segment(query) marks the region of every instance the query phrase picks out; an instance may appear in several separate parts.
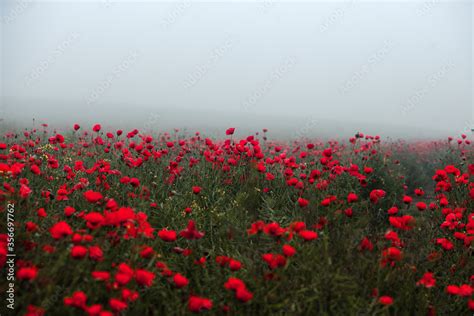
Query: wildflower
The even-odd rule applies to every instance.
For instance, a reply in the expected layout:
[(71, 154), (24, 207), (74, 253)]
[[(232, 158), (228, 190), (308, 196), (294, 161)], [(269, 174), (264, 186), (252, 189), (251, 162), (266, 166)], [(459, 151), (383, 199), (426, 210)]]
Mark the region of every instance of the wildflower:
[(416, 284), (418, 285), (422, 285), (427, 288), (430, 288), (435, 286), (436, 285), (436, 281), (434, 277), (434, 274), (430, 272), (426, 272), (422, 277)]
[(387, 211), (388, 215), (393, 215), (397, 214), (399, 210), (398, 209), (398, 208), (394, 206), (395, 207), (392, 207)]
[(415, 221), (413, 217), (413, 216), (408, 215), (404, 215), (399, 217), (394, 216), (390, 216), (389, 219), (390, 224), (394, 227), (403, 230), (410, 230), (413, 228)]
[(99, 124), (95, 124), (93, 127), (93, 131), (95, 132), (99, 132), (101, 129), (101, 125)]
[(419, 211), (423, 211), (426, 210), (427, 206), (426, 203), (422, 202), (418, 202), (417, 201), (416, 206)]
[(123, 311), (128, 307), (127, 303), (123, 302), (124, 301), (115, 298), (111, 298), (109, 301), (109, 305), (112, 310), (118, 313)]
[(96, 203), (102, 199), (103, 197), (101, 193), (99, 192), (95, 192), (91, 190), (89, 190), (84, 193), (84, 195), (85, 199), (90, 203)]
[(370, 195), (370, 199), (374, 204), (378, 202), (380, 198), (381, 198), (385, 197), (386, 193), (384, 190), (376, 189), (378, 190), (375, 190), (371, 191)]
[(153, 283), (154, 277), (155, 279), (155, 274), (149, 271), (142, 269), (138, 269), (135, 273), (135, 279), (137, 283), (138, 284), (146, 287), (150, 287)]
[(188, 307), (189, 311), (196, 313), (206, 310), (210, 310), (211, 309), (213, 305), (212, 300), (206, 298), (195, 296), (190, 296), (188, 302)]
[(271, 270), (276, 269), (276, 268), (285, 266), (287, 261), (285, 257), (279, 254), (275, 254), (267, 253), (262, 255), (262, 259), (266, 262), (268, 266)]
[(403, 198), (403, 203), (407, 204), (411, 204), (412, 201), (412, 197), (405, 195)]
[(84, 292), (80, 291), (77, 291), (73, 293), (71, 297), (66, 297), (64, 300), (64, 304), (68, 306), (71, 306), (83, 309), (86, 307), (87, 296)]
[(297, 201), (300, 207), (304, 208), (304, 207), (308, 206), (309, 202), (308, 200), (300, 197)]
[(253, 294), (245, 288), (239, 288), (238, 290), (237, 288), (235, 295), (238, 300), (244, 303), (249, 301), (253, 298)]
[(452, 242), (445, 238), (440, 238), (436, 239), (436, 244), (440, 245), (446, 250), (452, 250), (454, 248), (454, 244)]
[(62, 221), (57, 223), (50, 228), (50, 232), (52, 237), (57, 240), (63, 238), (72, 234), (73, 233), (71, 228), (66, 222)]
[(393, 298), (389, 296), (381, 296), (379, 299), (379, 303), (383, 305), (388, 306), (393, 304)]
[(241, 269), (242, 267), (242, 263), (240, 261), (233, 259), (232, 258), (229, 262), (229, 267), (231, 271), (237, 271)]
[(95, 261), (102, 261), (103, 259), (103, 253), (102, 249), (98, 246), (90, 246), (88, 250), (89, 250), (89, 258)]
[(168, 242), (172, 242), (176, 240), (177, 239), (177, 235), (175, 231), (173, 230), (172, 230), (163, 229), (158, 232), (158, 237), (164, 241)]
[(110, 278), (110, 273), (106, 271), (92, 271), (92, 273), (91, 274), (93, 279), (100, 281), (108, 281)]
[(303, 230), (298, 233), (300, 237), (304, 239), (305, 241), (309, 241), (314, 240), (318, 238), (318, 234), (316, 232), (308, 230)]
[(382, 257), (381, 266), (383, 267), (387, 265), (388, 264), (392, 266), (394, 266), (396, 262), (401, 260), (402, 256), (402, 252), (397, 248), (393, 247), (390, 247), (382, 251)]
[(84, 258), (87, 254), (88, 253), (88, 249), (85, 247), (78, 245), (71, 247), (71, 257), (73, 257), (75, 259), (80, 259)]
[(295, 255), (296, 253), (296, 249), (290, 245), (286, 244), (284, 246), (283, 244), (282, 250), (283, 254), (287, 257), (291, 257)]
[(358, 201), (358, 196), (354, 193), (349, 193), (347, 197), (347, 202), (349, 203), (353, 203), (357, 201)]
[(87, 222), (87, 227), (91, 229), (96, 229), (100, 227), (104, 222), (105, 220), (104, 216), (100, 213), (96, 212), (91, 212), (84, 216), (84, 218)]
[(30, 267), (25, 267), (19, 268), (19, 270), (17, 272), (17, 278), (21, 280), (27, 280), (31, 281), (35, 279), (38, 273), (38, 269), (34, 266)]
[(361, 251), (364, 250), (372, 251), (374, 247), (371, 241), (366, 237), (364, 237), (361, 241), (359, 247), (359, 248)]
[(188, 285), (189, 284), (189, 280), (184, 276), (178, 273), (176, 273), (173, 277), (173, 281), (176, 287), (178, 288), (182, 288)]
[(203, 237), (204, 235), (204, 233), (197, 230), (195, 226), (195, 222), (193, 220), (189, 220), (187, 228), (181, 231), (180, 234), (181, 237), (191, 240), (192, 239), (199, 239)]

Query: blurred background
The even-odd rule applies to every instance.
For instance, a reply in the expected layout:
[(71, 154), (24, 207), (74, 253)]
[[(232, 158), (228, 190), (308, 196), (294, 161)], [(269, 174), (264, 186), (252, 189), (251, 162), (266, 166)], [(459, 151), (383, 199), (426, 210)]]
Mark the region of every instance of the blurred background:
[(84, 125), (99, 123), (110, 127), (133, 128), (159, 131), (177, 128), (208, 133), (221, 133), (226, 127), (236, 127), (238, 132), (245, 133), (268, 128), (273, 136), (290, 138), (348, 136), (358, 131), (392, 137), (435, 138), (469, 132), (474, 125), (473, 94), (473, 2), (469, 0), (391, 1), (203, 1), (27, 1), (1, 0), (1, 114), (3, 126), (30, 126), (34, 117), (35, 124), (46, 123), (59, 128), (69, 128), (74, 122)]

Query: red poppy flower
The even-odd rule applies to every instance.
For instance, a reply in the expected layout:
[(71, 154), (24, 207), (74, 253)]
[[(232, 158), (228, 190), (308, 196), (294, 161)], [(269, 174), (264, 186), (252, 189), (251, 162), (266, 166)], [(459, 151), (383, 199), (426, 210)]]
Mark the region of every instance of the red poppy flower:
[(65, 216), (69, 217), (70, 216), (75, 212), (76, 212), (75, 208), (74, 208), (70, 206), (67, 206), (64, 208), (64, 212)]
[(474, 299), (469, 299), (468, 302), (468, 309), (472, 311), (474, 311)]
[(402, 258), (402, 253), (398, 248), (394, 247), (390, 247), (382, 251), (382, 259), (381, 263), (382, 267), (387, 266), (385, 265), (390, 264), (391, 266), (395, 265), (395, 262), (400, 261)]
[(395, 207), (392, 207), (387, 211), (388, 215), (393, 215), (397, 214), (399, 210), (398, 209), (398, 208), (394, 206)]
[(155, 253), (155, 252), (152, 247), (146, 246), (144, 246), (140, 252), (140, 257), (145, 258), (151, 258)]
[(414, 193), (418, 196), (423, 196), (425, 193), (423, 189), (419, 188), (418, 188), (414, 190)]
[(253, 298), (253, 294), (245, 288), (238, 288), (235, 293), (235, 297), (240, 301), (244, 303), (249, 301)]
[(409, 215), (405, 215), (398, 217), (394, 216), (390, 216), (389, 219), (390, 224), (394, 227), (398, 228), (402, 230), (410, 230), (413, 228), (415, 221), (414, 217)]
[(370, 199), (374, 204), (378, 202), (381, 198), (385, 197), (386, 193), (384, 190), (376, 189), (378, 190), (375, 190), (371, 191), (370, 195)]
[(227, 290), (234, 290), (234, 291), (240, 288), (244, 288), (246, 287), (244, 282), (241, 279), (233, 277), (229, 277), (224, 286)]
[(63, 222), (59, 222), (52, 226), (50, 229), (51, 236), (55, 239), (60, 239), (70, 235), (73, 233), (71, 228), (66, 222), (62, 221)]
[(205, 310), (209, 310), (211, 309), (213, 305), (212, 300), (206, 298), (195, 296), (190, 296), (188, 302), (188, 309), (192, 312), (197, 313)]
[(309, 230), (303, 230), (298, 233), (298, 235), (306, 241), (309, 241), (314, 240), (318, 238), (318, 234), (316, 232)]
[(112, 297), (109, 301), (109, 305), (112, 310), (118, 313), (122, 312), (123, 311), (128, 307), (127, 303), (126, 303), (121, 300), (113, 298)]
[(97, 261), (102, 261), (103, 259), (103, 253), (102, 249), (98, 246), (90, 246), (88, 250), (89, 250), (89, 255), (90, 259)]
[(47, 214), (44, 208), (41, 208), (37, 210), (37, 215), (42, 218), (46, 217), (47, 215)]
[(300, 207), (305, 207), (309, 205), (309, 200), (299, 197), (297, 201)]
[(158, 237), (164, 241), (169, 242), (171, 242), (176, 241), (177, 237), (177, 235), (175, 231), (173, 230), (163, 229), (158, 232)]
[(64, 300), (64, 304), (68, 306), (71, 306), (83, 309), (86, 307), (87, 297), (87, 295), (83, 292), (81, 291), (77, 291), (73, 293), (71, 297), (66, 297)]
[(99, 124), (95, 124), (93, 127), (93, 131), (95, 132), (99, 132), (101, 129), (101, 125)]
[(411, 204), (412, 201), (412, 197), (405, 195), (403, 198), (403, 203), (407, 204)]
[(100, 281), (108, 281), (110, 278), (110, 273), (106, 271), (93, 271), (91, 274), (93, 279)]
[(33, 174), (37, 175), (41, 174), (41, 171), (39, 167), (35, 164), (33, 165), (32, 165), (30, 169)]
[(71, 248), (71, 256), (75, 259), (80, 259), (84, 258), (87, 254), (88, 253), (88, 249), (85, 247), (78, 245), (76, 245)]
[(439, 238), (437, 239), (436, 240), (436, 244), (440, 245), (446, 250), (452, 250), (454, 248), (454, 244), (446, 238)]
[(149, 271), (142, 269), (137, 269), (135, 273), (135, 277), (137, 284), (148, 287), (150, 287), (153, 283), (154, 277), (155, 279), (155, 274)]
[(23, 184), (21, 184), (19, 192), (21, 198), (27, 198), (32, 192), (32, 191), (27, 185)]
[(91, 190), (87, 190), (89, 191), (84, 192), (84, 196), (86, 200), (90, 203), (96, 203), (102, 199), (103, 197), (101, 193), (99, 192), (95, 192)]
[(103, 222), (104, 224), (105, 218), (101, 213), (95, 212), (91, 212), (84, 216), (84, 218), (87, 222), (87, 227), (91, 229), (95, 229), (100, 227)]
[(203, 237), (204, 235), (204, 233), (197, 230), (195, 226), (195, 222), (193, 220), (189, 220), (187, 228), (181, 231), (180, 234), (181, 237), (191, 240), (192, 239), (199, 239)]
[(233, 259), (231, 259), (228, 264), (229, 264), (229, 267), (231, 271), (237, 271), (241, 269), (242, 267), (242, 263), (240, 261)]
[(455, 285), (448, 285), (446, 288), (446, 292), (449, 294), (454, 295), (458, 295), (459, 293), (459, 287)]
[(459, 287), (458, 295), (464, 297), (471, 297), (473, 293), (473, 287), (470, 287), (472, 286), (468, 284), (464, 284)]
[(364, 250), (372, 251), (374, 247), (372, 242), (366, 237), (364, 237), (360, 243), (359, 248), (361, 251)]
[(189, 280), (184, 276), (178, 273), (176, 273), (173, 277), (173, 281), (176, 287), (178, 288), (182, 288), (188, 285), (189, 284)]
[(296, 253), (296, 249), (290, 245), (286, 244), (284, 246), (283, 244), (282, 250), (283, 254), (287, 257), (291, 257), (295, 255)]
[(44, 308), (32, 305), (28, 305), (26, 310), (26, 314), (23, 316), (44, 316), (45, 314), (45, 310)]
[(33, 266), (34, 267), (25, 267), (19, 268), (19, 270), (17, 272), (17, 278), (21, 280), (28, 280), (30, 281), (35, 279), (38, 273), (38, 269), (37, 268)]
[(381, 296), (379, 299), (379, 303), (383, 305), (392, 305), (393, 303), (393, 298), (389, 296)]
[(358, 196), (354, 193), (349, 193), (347, 197), (347, 202), (350, 203), (356, 202), (358, 200)]
[(274, 254), (268, 253), (262, 255), (262, 259), (266, 262), (269, 268), (273, 270), (279, 267), (283, 267), (286, 265), (287, 261), (286, 257), (283, 257), (285, 256), (278, 254)]
[(430, 288), (435, 286), (436, 285), (436, 281), (434, 277), (434, 274), (430, 272), (426, 272), (422, 277), (416, 284), (418, 285), (422, 285), (427, 288)]

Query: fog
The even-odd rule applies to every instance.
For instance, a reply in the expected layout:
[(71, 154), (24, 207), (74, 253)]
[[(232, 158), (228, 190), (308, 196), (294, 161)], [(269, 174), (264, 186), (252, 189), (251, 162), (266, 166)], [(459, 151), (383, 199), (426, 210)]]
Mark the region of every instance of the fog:
[(232, 126), (242, 133), (269, 128), (271, 133), (280, 137), (347, 136), (359, 131), (393, 137), (442, 137), (466, 132), (474, 126), (472, 65), (473, 1), (308, 1), (304, 2), (276, 1), (247, 2), (151, 1), (1, 1), (1, 110), (4, 126), (27, 126), (43, 122), (58, 127), (68, 127), (77, 122), (83, 125), (101, 123), (108, 127), (139, 128), (158, 131), (176, 128), (213, 133)]

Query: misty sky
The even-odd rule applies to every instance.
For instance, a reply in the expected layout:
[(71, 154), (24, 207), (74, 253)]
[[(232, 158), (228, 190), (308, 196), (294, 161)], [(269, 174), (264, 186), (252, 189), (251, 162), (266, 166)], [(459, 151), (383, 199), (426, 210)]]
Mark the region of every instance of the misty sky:
[(359, 130), (396, 136), (444, 136), (462, 132), (474, 125), (472, 67), (473, 1), (413, 1), (371, 2), (367, 1), (247, 2), (144, 1), (134, 2), (108, 0), (83, 2), (9, 1), (1, 1), (2, 87), (2, 115), (5, 121), (26, 123), (33, 117), (41, 121), (58, 124), (103, 122), (110, 125), (133, 124), (150, 128), (170, 128), (174, 127), (209, 128), (232, 126), (253, 129), (268, 128), (290, 130), (293, 136), (310, 136), (315, 133), (352, 133)]

